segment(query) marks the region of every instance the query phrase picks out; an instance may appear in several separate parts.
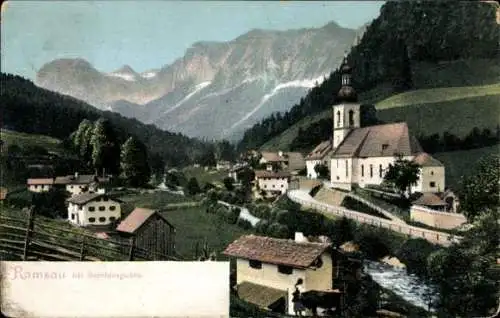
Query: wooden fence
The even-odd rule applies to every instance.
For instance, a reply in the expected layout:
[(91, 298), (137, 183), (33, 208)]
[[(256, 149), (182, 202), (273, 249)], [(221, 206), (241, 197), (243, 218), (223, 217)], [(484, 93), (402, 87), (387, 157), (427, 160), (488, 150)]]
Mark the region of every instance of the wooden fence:
[(369, 215), (340, 207), (333, 206), (310, 200), (305, 200), (297, 196), (292, 190), (286, 193), (290, 199), (306, 207), (314, 209), (324, 214), (332, 214), (349, 218), (358, 221), (358, 222), (392, 230), (415, 238), (422, 238), (434, 244), (438, 244), (444, 246), (449, 246), (453, 241), (457, 241), (462, 238), (448, 233), (430, 230), (425, 229), (384, 219), (379, 217)]
[[(45, 224), (36, 220), (35, 214), (31, 208), (28, 218), (0, 216), (0, 254), (4, 257), (8, 257), (14, 260), (35, 260), (58, 261), (125, 261), (140, 260), (145, 261), (154, 259), (151, 252), (137, 247), (134, 239), (120, 240), (102, 239), (92, 235)], [(178, 260), (171, 256), (161, 255), (165, 259)]]

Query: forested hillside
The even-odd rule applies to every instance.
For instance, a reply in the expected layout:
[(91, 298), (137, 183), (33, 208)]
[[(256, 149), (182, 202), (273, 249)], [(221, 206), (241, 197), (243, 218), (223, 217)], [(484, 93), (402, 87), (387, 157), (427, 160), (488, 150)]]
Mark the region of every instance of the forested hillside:
[[(353, 79), (355, 88), (361, 95), (363, 103), (375, 103), (395, 94), (414, 89), (461, 86), (486, 85), (500, 82), (498, 74), (499, 35), (500, 27), (496, 20), (496, 8), (489, 3), (444, 1), (435, 2), (427, 1), (393, 1), (385, 3), (381, 10), (380, 15), (367, 29), (358, 45), (352, 48), (348, 56), (349, 63), (354, 67)], [(340, 87), (340, 77), (338, 71), (334, 71), (326, 81), (314, 88), (296, 105), (290, 111), (283, 114), (274, 114), (248, 130), (239, 144), (239, 149), (257, 148), (285, 131), (300, 121), (312, 115), (327, 111), (336, 101), (336, 93)], [(459, 68), (473, 60), (479, 60), (483, 62), (471, 65), (484, 65), (480, 70), (475, 67), (455, 70), (447, 76), (433, 77), (432, 73), (423, 71), (438, 70), (450, 64)], [(421, 72), (415, 72), (418, 67)], [(429, 116), (436, 116), (430, 112)]]
[(32, 82), (21, 77), (1, 73), (1, 82), (2, 126), (8, 129), (31, 134), (41, 134), (64, 140), (68, 138), (78, 127), (82, 120), (87, 119), (93, 122), (102, 117), (108, 119), (116, 130), (120, 141), (124, 142), (129, 136), (134, 136), (146, 145), (152, 154), (160, 155), (167, 164), (174, 166), (189, 163), (199, 159), (210, 148), (210, 144), (181, 135), (161, 130), (152, 125), (146, 125), (134, 119), (126, 118), (116, 113), (101, 111), (83, 102), (68, 96), (58, 94), (35, 86)]

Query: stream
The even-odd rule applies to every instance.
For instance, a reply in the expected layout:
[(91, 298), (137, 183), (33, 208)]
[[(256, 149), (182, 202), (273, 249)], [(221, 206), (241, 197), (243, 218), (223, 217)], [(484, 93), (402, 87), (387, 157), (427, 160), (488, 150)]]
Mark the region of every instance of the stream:
[(425, 284), (420, 278), (413, 274), (407, 274), (406, 269), (401, 269), (379, 262), (364, 260), (364, 271), (372, 277), (374, 281), (384, 288), (390, 290), (405, 300), (414, 305), (422, 308), (426, 310), (428, 309), (429, 294), (433, 291), (431, 287)]

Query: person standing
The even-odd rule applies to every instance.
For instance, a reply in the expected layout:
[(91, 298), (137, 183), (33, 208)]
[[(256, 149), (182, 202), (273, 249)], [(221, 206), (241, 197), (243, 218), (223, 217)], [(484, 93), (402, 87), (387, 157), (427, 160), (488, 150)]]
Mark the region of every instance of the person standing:
[(292, 301), (294, 305), (294, 311), (297, 316), (302, 316), (302, 311), (306, 310), (305, 309), (305, 308), (302, 301), (302, 293), (304, 292), (303, 279), (301, 278), (300, 277), (294, 287), (295, 289), (292, 295)]

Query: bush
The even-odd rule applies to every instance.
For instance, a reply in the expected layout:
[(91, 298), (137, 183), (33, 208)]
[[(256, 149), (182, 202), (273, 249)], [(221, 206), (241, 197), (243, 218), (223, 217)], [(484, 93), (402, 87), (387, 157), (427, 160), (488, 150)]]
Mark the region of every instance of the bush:
[(289, 236), (289, 230), (287, 226), (276, 222), (270, 224), (267, 230), (267, 235), (278, 238), (288, 238)]
[(258, 222), (255, 227), (257, 233), (262, 234), (267, 234), (269, 226), (269, 222), (265, 220), (262, 220)]
[(248, 230), (253, 228), (252, 223), (247, 220), (239, 218), (237, 222), (237, 225), (243, 229)]
[(228, 211), (226, 219), (229, 224), (236, 224), (239, 218), (240, 213), (240, 209), (236, 208), (232, 208), (228, 210)]
[(356, 232), (354, 236), (354, 242), (359, 245), (360, 249), (364, 255), (366, 257), (373, 260), (377, 260), (392, 253), (391, 252), (389, 247), (384, 240), (385, 235), (377, 228), (365, 225), (361, 225)]
[(408, 272), (416, 274), (422, 277), (428, 277), (427, 266), (427, 260), (430, 254), (440, 249), (437, 246), (432, 244), (426, 240), (421, 238), (411, 239), (406, 240), (399, 250), (396, 253), (396, 257), (407, 266)]

